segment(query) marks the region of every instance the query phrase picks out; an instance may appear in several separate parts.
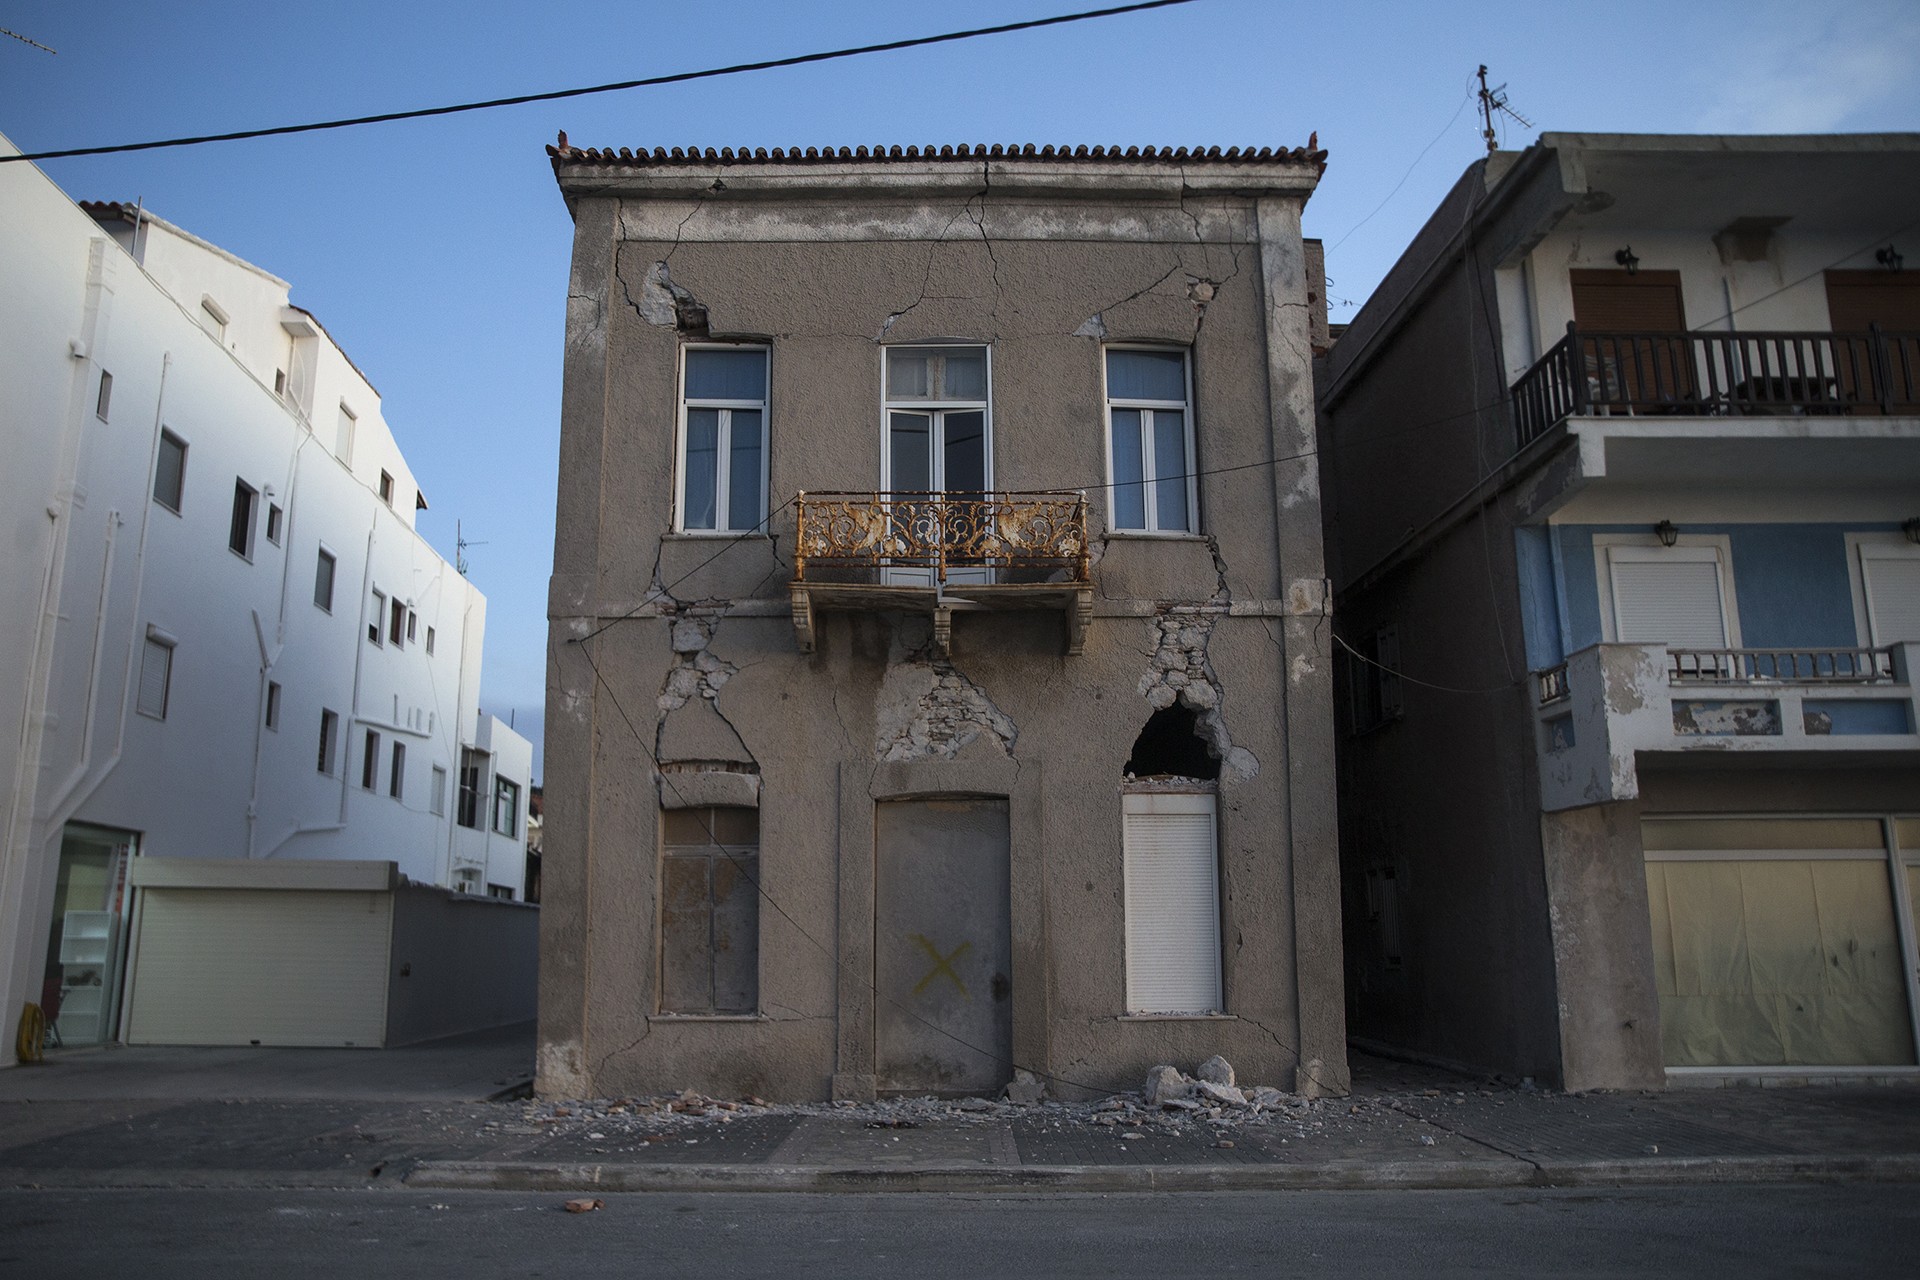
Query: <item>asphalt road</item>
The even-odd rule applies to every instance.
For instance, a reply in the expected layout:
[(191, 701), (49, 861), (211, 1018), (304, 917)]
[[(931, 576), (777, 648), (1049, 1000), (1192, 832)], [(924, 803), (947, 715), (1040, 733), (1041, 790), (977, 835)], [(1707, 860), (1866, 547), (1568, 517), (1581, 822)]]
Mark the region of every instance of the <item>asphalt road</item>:
[(755, 1276), (936, 1280), (943, 1277), (1147, 1277), (1275, 1275), (1752, 1276), (1910, 1276), (1920, 1249), (1920, 1198), (1906, 1185), (1850, 1185), (1498, 1191), (1330, 1192), (1035, 1196), (679, 1194), (609, 1196), (597, 1212), (569, 1214), (562, 1195), (477, 1192), (250, 1190), (0, 1191), (0, 1276), (275, 1277), (404, 1275), (410, 1277)]

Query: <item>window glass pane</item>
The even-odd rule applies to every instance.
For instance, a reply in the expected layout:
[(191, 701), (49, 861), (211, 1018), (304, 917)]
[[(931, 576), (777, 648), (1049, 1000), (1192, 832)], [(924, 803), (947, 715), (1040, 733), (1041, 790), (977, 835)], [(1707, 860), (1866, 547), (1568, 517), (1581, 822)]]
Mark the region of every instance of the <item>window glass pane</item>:
[(944, 452), (944, 489), (949, 492), (980, 492), (986, 488), (986, 473), (984, 415), (978, 412), (949, 412), (943, 418)]
[(158, 453), (153, 494), (155, 499), (171, 510), (178, 511), (181, 505), (186, 447), (184, 443), (169, 434), (163, 433)]
[(951, 400), (985, 400), (987, 392), (986, 359), (984, 350), (947, 351), (944, 358), (944, 374), (940, 398)]
[(718, 423), (719, 410), (690, 408), (687, 412), (687, 447), (683, 527), (691, 529), (711, 529), (716, 528)]
[(931, 352), (922, 348), (890, 349), (887, 355), (887, 395), (893, 398), (923, 398), (932, 395)]
[(914, 413), (893, 413), (890, 419), (891, 488), (899, 492), (926, 492), (932, 488), (929, 439), (931, 418), (927, 415)]
[(691, 349), (686, 355), (686, 394), (689, 399), (765, 400), (766, 388), (766, 352), (760, 349), (720, 350), (714, 349)]
[(1163, 410), (1152, 413), (1155, 426), (1154, 446), (1157, 528), (1161, 530), (1189, 530), (1187, 465), (1183, 413)]
[(1784, 850), (1871, 850), (1883, 848), (1884, 839), (1880, 822), (1874, 819), (1836, 818), (1802, 819), (1780, 818), (1719, 818), (1711, 819), (1646, 819), (1642, 824), (1643, 849), (1649, 851)]
[(1124, 529), (1144, 529), (1146, 524), (1141, 441), (1141, 411), (1117, 408), (1112, 410), (1112, 461), (1115, 486), (1113, 519), (1114, 527)]
[(711, 843), (707, 828), (712, 822), (712, 811), (705, 809), (679, 809), (666, 811), (662, 813), (663, 843), (669, 846), (704, 847)]
[(728, 528), (739, 530), (753, 529), (761, 522), (763, 512), (760, 490), (762, 445), (762, 413), (758, 410), (735, 409), (731, 413)]
[(315, 604), (326, 610), (331, 611), (333, 598), (336, 562), (335, 557), (324, 551), (319, 551), (317, 559), (314, 599)]
[(1107, 353), (1108, 395), (1114, 399), (1140, 399), (1185, 402), (1186, 397), (1184, 353), (1178, 352), (1109, 349)]

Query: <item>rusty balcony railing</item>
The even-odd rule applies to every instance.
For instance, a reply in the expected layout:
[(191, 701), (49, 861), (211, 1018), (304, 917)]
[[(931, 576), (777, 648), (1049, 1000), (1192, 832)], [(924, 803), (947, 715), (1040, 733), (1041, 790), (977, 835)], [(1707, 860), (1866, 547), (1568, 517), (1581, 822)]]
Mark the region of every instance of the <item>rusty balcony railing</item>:
[(1685, 415), (1920, 413), (1920, 334), (1885, 332), (1874, 326), (1864, 333), (1800, 332), (1586, 332), (1569, 323), (1566, 337), (1549, 350), (1510, 390), (1519, 445), (1523, 446), (1570, 415), (1617, 413)]
[(957, 569), (970, 579), (1016, 577), (1029, 582), (1084, 583), (1090, 581), (1086, 495), (1076, 491), (945, 493), (876, 491), (872, 492), (801, 492), (796, 499), (797, 521), (793, 581), (807, 582), (810, 569), (930, 570), (930, 585), (945, 586)]
[(1779, 683), (1850, 684), (1892, 681), (1895, 674), (1892, 648), (1794, 649), (1674, 649), (1669, 650), (1669, 682), (1674, 683), (1730, 684)]

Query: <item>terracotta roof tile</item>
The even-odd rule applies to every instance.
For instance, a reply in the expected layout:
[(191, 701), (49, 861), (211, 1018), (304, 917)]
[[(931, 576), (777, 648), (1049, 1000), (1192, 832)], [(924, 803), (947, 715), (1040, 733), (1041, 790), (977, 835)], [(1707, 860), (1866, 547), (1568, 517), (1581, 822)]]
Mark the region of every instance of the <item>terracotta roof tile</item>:
[(800, 165), (841, 163), (849, 161), (921, 161), (1035, 160), (1051, 162), (1145, 162), (1177, 165), (1218, 164), (1311, 164), (1324, 171), (1327, 152), (1317, 148), (1317, 134), (1304, 147), (1286, 148), (1112, 146), (1009, 144), (973, 144), (910, 146), (890, 145), (846, 147), (671, 147), (602, 149), (572, 147), (563, 131), (556, 144), (545, 148), (557, 171), (563, 164), (632, 168), (753, 164)]

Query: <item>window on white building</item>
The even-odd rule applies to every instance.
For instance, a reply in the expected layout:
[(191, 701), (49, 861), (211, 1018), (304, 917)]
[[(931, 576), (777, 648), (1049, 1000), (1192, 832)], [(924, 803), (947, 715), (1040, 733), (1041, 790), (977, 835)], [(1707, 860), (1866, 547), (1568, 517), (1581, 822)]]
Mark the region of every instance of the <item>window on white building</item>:
[(377, 646), (381, 645), (386, 612), (387, 598), (384, 592), (376, 588), (372, 593), (373, 598), (370, 622), (368, 628), (368, 638), (371, 643)]
[(380, 747), (380, 733), (370, 729), (365, 732), (361, 786), (366, 790), (376, 790)]
[(357, 422), (357, 416), (343, 401), (339, 407), (334, 451), (336, 457), (351, 469)]
[(393, 745), (391, 757), (389, 791), (391, 797), (398, 799), (404, 798), (405, 764), (406, 752), (405, 744), (397, 742)]
[(396, 647), (401, 647), (405, 634), (405, 623), (407, 610), (403, 601), (394, 598), (390, 603), (389, 626), (389, 642)]
[(335, 768), (335, 755), (339, 736), (338, 731), (339, 718), (337, 713), (324, 708), (321, 713), (319, 736), (318, 770), (322, 775), (332, 776)]
[(270, 503), (268, 507), (266, 530), (266, 536), (269, 542), (275, 545), (281, 545), (284, 520), (283, 508), (279, 505)]
[(1105, 352), (1109, 438), (1111, 527), (1116, 530), (1152, 533), (1194, 532), (1197, 496), (1187, 360), (1185, 351), (1114, 347)]
[(153, 498), (160, 505), (177, 514), (182, 510), (184, 478), (188, 447), (185, 441), (170, 431), (163, 429), (156, 458)]
[(1153, 792), (1123, 794), (1123, 851), (1125, 884), (1126, 1008), (1133, 1014), (1203, 1014), (1223, 1011), (1215, 795)]
[(230, 529), (229, 544), (231, 551), (251, 561), (259, 498), (259, 492), (242, 480), (236, 479)]
[(170, 699), (171, 671), (176, 643), (175, 639), (149, 625), (144, 647), (136, 705), (139, 714), (162, 720), (166, 718)]
[(430, 809), (435, 816), (444, 816), (445, 810), (447, 779), (447, 771), (443, 766), (433, 765), (431, 774)]
[(110, 372), (101, 369), (99, 379), (96, 403), (96, 416), (103, 422), (108, 421), (113, 379)]
[(436, 632), (434, 627), (428, 626), (426, 633), (426, 637), (425, 646), (427, 654), (432, 655), (435, 651)]
[(265, 711), (265, 728), (276, 731), (279, 726), (282, 688), (279, 683), (269, 681), (267, 688)]
[(458, 806), (456, 820), (460, 826), (472, 829), (480, 829), (482, 825), (483, 792), (489, 760), (487, 753), (471, 748), (462, 748), (460, 757)]
[(494, 794), (492, 828), (496, 833), (509, 837), (517, 837), (519, 813), (519, 784), (504, 778), (496, 778)]
[(224, 340), (230, 317), (226, 310), (210, 297), (203, 297), (200, 316), (203, 326), (218, 339)]
[(392, 506), (395, 484), (393, 476), (383, 469), (380, 474), (378, 494), (381, 500), (390, 507)]
[(760, 526), (765, 516), (766, 439), (768, 351), (765, 347), (689, 347), (684, 350), (684, 394), (682, 404), (678, 529), (747, 532)]
[(314, 594), (314, 604), (330, 614), (332, 610), (336, 568), (336, 556), (322, 547), (317, 554)]

